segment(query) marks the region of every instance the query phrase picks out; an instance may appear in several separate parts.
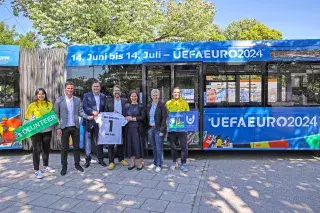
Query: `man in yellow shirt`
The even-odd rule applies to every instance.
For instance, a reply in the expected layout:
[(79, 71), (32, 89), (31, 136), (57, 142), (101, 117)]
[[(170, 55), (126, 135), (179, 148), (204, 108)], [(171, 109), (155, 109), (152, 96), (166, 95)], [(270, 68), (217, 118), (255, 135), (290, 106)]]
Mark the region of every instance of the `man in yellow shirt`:
[[(171, 148), (171, 153), (173, 161), (174, 164), (170, 167), (173, 171), (174, 170), (178, 167), (177, 159), (178, 155), (176, 145), (179, 139), (180, 142), (181, 152), (181, 170), (185, 172), (189, 171), (188, 170), (188, 167), (186, 163), (186, 162), (188, 155), (187, 133), (188, 132), (169, 132), (169, 140)], [(190, 111), (190, 109), (188, 103), (181, 96), (181, 91), (179, 87), (175, 87), (172, 94), (173, 98), (167, 102), (166, 103), (166, 107), (168, 112), (177, 112)]]

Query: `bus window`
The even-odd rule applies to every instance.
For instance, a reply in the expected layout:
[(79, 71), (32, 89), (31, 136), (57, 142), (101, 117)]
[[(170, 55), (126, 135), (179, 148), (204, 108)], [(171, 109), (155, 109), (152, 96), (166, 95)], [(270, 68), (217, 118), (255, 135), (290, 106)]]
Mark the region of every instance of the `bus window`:
[(115, 85), (120, 85), (122, 92), (121, 96), (126, 98), (130, 91), (134, 89), (140, 92), (142, 101), (142, 79), (142, 70), (141, 66), (137, 65), (115, 65), (113, 66), (95, 66), (73, 67), (67, 67), (67, 80), (73, 82), (75, 86), (75, 91), (74, 95), (82, 98), (83, 94), (91, 91), (91, 85), (94, 80), (97, 80), (101, 82), (101, 92), (108, 96), (112, 96), (112, 87)]
[(260, 75), (240, 75), (240, 102), (261, 102), (262, 93), (261, 92), (262, 88), (261, 87), (261, 79), (262, 79)]
[(199, 70), (199, 66), (197, 65), (175, 65), (174, 68), (175, 74), (174, 83), (175, 81), (175, 86), (180, 88), (181, 90), (182, 97), (188, 102), (191, 109), (198, 109), (199, 107), (198, 103), (199, 85), (198, 80)]
[(162, 103), (166, 103), (170, 99), (171, 95), (171, 67), (168, 65), (164, 66), (146, 66), (147, 76), (147, 98), (148, 102), (152, 102), (151, 95), (151, 90), (154, 89), (159, 89), (160, 93), (160, 99)]
[(19, 74), (18, 70), (8, 69), (4, 68), (0, 68), (0, 107), (19, 107), (20, 105), (20, 100), (19, 102), (20, 97), (19, 92), (20, 91), (19, 86)]
[(233, 75), (207, 75), (206, 78), (205, 99), (205, 105), (211, 104), (214, 103), (229, 102), (234, 103), (235, 101), (235, 76)]
[(269, 67), (268, 72), (269, 72), (268, 81), (268, 103), (273, 106), (309, 106), (320, 105), (320, 64), (282, 64), (272, 64), (267, 67)]

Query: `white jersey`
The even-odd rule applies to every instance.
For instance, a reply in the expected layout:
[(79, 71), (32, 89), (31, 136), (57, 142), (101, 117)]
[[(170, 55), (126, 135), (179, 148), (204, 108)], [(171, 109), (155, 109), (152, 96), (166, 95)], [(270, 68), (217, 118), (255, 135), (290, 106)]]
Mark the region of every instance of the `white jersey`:
[(98, 144), (122, 144), (122, 126), (124, 126), (127, 122), (124, 116), (118, 113), (112, 112), (102, 112), (97, 115), (99, 116), (95, 117), (95, 122), (99, 125), (99, 129)]

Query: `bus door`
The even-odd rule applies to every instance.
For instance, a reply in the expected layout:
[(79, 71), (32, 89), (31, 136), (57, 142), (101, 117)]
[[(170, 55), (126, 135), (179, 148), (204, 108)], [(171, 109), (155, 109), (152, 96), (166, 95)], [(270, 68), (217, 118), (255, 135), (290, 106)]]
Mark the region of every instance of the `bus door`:
[[(172, 89), (175, 87), (179, 87), (181, 90), (183, 98), (188, 102), (191, 110), (200, 110), (199, 102), (200, 98), (199, 94), (199, 74), (201, 69), (201, 65), (197, 64), (145, 64), (143, 68), (146, 74), (146, 92), (146, 100), (148, 104), (152, 101), (151, 96), (151, 90), (156, 88), (160, 90), (161, 95), (160, 100), (164, 103), (172, 98)], [(190, 148), (200, 148), (199, 132), (188, 132), (188, 142)], [(165, 147), (169, 147), (169, 144), (165, 137)]]

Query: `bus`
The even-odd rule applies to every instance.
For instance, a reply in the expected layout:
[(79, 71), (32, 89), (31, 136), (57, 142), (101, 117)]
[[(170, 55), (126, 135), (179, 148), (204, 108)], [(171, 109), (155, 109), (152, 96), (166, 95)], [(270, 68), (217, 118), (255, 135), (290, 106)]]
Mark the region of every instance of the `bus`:
[(90, 89), (91, 83), (95, 78), (102, 82), (104, 92), (107, 96), (111, 94), (111, 88), (116, 84), (121, 86), (125, 97), (131, 89), (139, 90), (141, 103), (147, 104), (151, 100), (150, 91), (155, 88), (161, 90), (161, 100), (165, 102), (171, 99), (171, 90), (177, 86), (181, 88), (183, 98), (187, 100), (191, 109), (199, 112), (199, 132), (188, 132), (188, 139), (189, 149), (220, 150), (320, 150), (320, 144), (320, 40), (279, 40), (275, 41), (232, 41), (143, 43), (96, 45), (77, 45), (69, 46), (66, 60), (67, 72), (67, 80), (73, 81), (76, 86), (76, 95), (81, 96)]
[(16, 141), (14, 135), (13, 130), (21, 126), (20, 111), (20, 97), (19, 74), (18, 70), (19, 60), (19, 53), (20, 49), (19, 46), (11, 45), (0, 45), (0, 149), (22, 149), (22, 142)]

